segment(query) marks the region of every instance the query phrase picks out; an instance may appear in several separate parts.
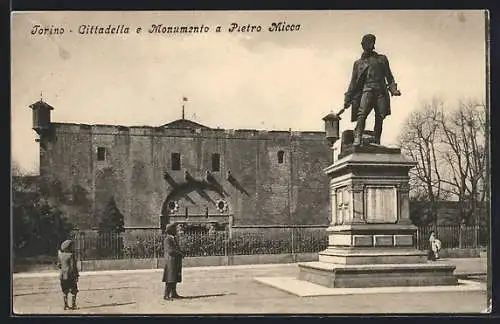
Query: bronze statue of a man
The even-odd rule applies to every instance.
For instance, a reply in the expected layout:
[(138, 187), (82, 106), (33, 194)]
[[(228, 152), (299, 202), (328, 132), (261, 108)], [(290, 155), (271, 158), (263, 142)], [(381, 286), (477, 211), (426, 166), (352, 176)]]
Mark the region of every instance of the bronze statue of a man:
[(376, 36), (371, 34), (363, 36), (361, 44), (364, 52), (361, 57), (354, 63), (351, 81), (345, 96), (344, 108), (342, 111), (348, 108), (352, 105), (351, 116), (351, 121), (357, 121), (356, 127), (354, 131), (354, 145), (357, 146), (362, 143), (362, 137), (365, 127), (366, 118), (373, 108), (375, 112), (375, 123), (374, 130), (376, 143), (380, 145), (383, 121), (386, 116), (391, 114), (389, 91), (392, 96), (400, 96), (401, 94), (395, 82), (386, 56), (376, 53), (374, 50)]

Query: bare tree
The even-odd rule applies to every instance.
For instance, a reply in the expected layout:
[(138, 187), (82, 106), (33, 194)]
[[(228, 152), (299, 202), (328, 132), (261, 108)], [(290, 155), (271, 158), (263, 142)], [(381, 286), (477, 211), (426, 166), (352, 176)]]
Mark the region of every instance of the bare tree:
[(484, 105), (475, 100), (462, 101), (455, 109), (444, 109), (444, 104), (437, 98), (423, 104), (421, 108), (411, 114), (406, 123), (399, 138), (403, 153), (413, 160), (417, 162), (417, 167), (410, 171), (410, 183), (412, 187), (412, 199), (426, 203), (419, 206), (428, 206), (430, 219), (436, 221), (438, 201), (452, 198), (458, 201), (460, 206), (460, 221), (479, 224), (479, 215), (485, 215), (486, 203), (489, 197), (488, 142), (488, 115)]
[(11, 179), (12, 195), (12, 199), (14, 199), (14, 193), (20, 191), (26, 191), (31, 185), (32, 187), (32, 181), (30, 181), (30, 176), (21, 168), (20, 164), (16, 161), (12, 161), (11, 164)]
[(429, 209), (427, 212), (429, 220), (435, 222), (437, 221), (437, 205), (439, 201), (447, 196), (447, 192), (442, 187), (442, 179), (440, 167), (441, 159), (439, 147), (441, 133), (440, 129), (442, 117), (441, 107), (441, 100), (434, 98), (432, 101), (423, 103), (421, 109), (413, 112), (408, 119), (399, 138), (400, 145), (403, 153), (417, 163), (416, 167), (410, 171), (410, 183), (412, 190), (411, 195), (418, 200), (424, 200), (428, 202)]
[(484, 208), (487, 197), (487, 162), (487, 131), (486, 110), (484, 105), (474, 100), (469, 100), (465, 102), (460, 102), (458, 108), (448, 113), (442, 112), (440, 122), (443, 133), (442, 141), (445, 148), (444, 159), (450, 174), (442, 181), (450, 187), (460, 203), (462, 220), (478, 224), (478, 216)]
[(13, 177), (22, 176), (24, 175), (20, 166), (18, 162), (14, 160), (11, 163), (11, 174)]

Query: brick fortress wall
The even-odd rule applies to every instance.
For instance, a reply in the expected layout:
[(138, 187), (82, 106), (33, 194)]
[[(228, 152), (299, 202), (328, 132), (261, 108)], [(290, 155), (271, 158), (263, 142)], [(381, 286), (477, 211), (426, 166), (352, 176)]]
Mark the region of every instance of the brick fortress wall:
[[(311, 224), (328, 224), (329, 208), (328, 178), (322, 170), (332, 163), (332, 155), (325, 140), (323, 132), (299, 132), (207, 129), (176, 129), (161, 127), (127, 127), (119, 126), (52, 123), (54, 135), (50, 140), (46, 140), (40, 153), (40, 175), (59, 181), (72, 207), (69, 216), (81, 229), (96, 227), (107, 204), (112, 198), (125, 218), (125, 227), (157, 227), (163, 203), (175, 184), (185, 183), (185, 170), (195, 179), (203, 180), (208, 170), (222, 190), (236, 225)], [(192, 191), (179, 198), (179, 213), (184, 213), (187, 206), (189, 215), (216, 214), (215, 202), (221, 198), (216, 192), (209, 191), (201, 192)], [(175, 152), (181, 154), (181, 170), (171, 170), (171, 154)], [(212, 172), (212, 153), (220, 153), (220, 171)], [(106, 149), (106, 159), (98, 162), (97, 151), (99, 147)], [(278, 164), (278, 151), (284, 151), (283, 162)], [(233, 180), (228, 182), (227, 175), (229, 170)], [(167, 171), (170, 181), (164, 178)]]

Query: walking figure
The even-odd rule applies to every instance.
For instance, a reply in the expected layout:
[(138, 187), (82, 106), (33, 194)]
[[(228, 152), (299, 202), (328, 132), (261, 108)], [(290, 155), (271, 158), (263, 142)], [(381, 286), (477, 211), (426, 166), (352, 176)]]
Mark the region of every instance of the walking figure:
[[(64, 304), (64, 310), (71, 309), (77, 309), (76, 301), (78, 290), (78, 286), (79, 270), (78, 272), (76, 257), (73, 248), (73, 240), (65, 240), (61, 245), (60, 249), (58, 252), (58, 260), (57, 265), (60, 270), (59, 276), (61, 289), (62, 289)], [(68, 295), (70, 292), (72, 295), (72, 304), (70, 308), (68, 305)]]
[(176, 289), (177, 283), (182, 282), (182, 259), (184, 255), (179, 246), (176, 235), (177, 230), (176, 223), (167, 225), (165, 232), (166, 232), (164, 242), (164, 248), (165, 264), (162, 282), (165, 282), (165, 286), (164, 299), (167, 300), (179, 299), (183, 297), (178, 294)]

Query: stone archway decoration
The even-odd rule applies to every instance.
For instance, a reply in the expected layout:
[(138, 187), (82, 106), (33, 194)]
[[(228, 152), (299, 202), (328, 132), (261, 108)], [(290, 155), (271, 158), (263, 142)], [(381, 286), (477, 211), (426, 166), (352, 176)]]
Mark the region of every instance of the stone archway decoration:
[(179, 201), (175, 200), (172, 200), (168, 202), (167, 206), (170, 214), (176, 214), (178, 212), (179, 208)]
[(217, 210), (221, 213), (224, 213), (228, 211), (229, 207), (227, 201), (223, 199), (218, 199), (216, 202), (216, 206)]
[(167, 223), (168, 222), (169, 216), (174, 214), (169, 207), (173, 201), (177, 202), (177, 206), (179, 203), (179, 199), (184, 198), (190, 201), (188, 194), (194, 192), (195, 192), (208, 201), (217, 205), (204, 191), (211, 191), (216, 193), (222, 198), (226, 197), (225, 196), (223, 189), (217, 185), (212, 182), (209, 182), (205, 180), (198, 180), (193, 177), (186, 171), (185, 182), (177, 183), (167, 174), (169, 173), (165, 173), (165, 179), (169, 184), (173, 188), (167, 196), (163, 203), (161, 211), (161, 215), (166, 218)]

